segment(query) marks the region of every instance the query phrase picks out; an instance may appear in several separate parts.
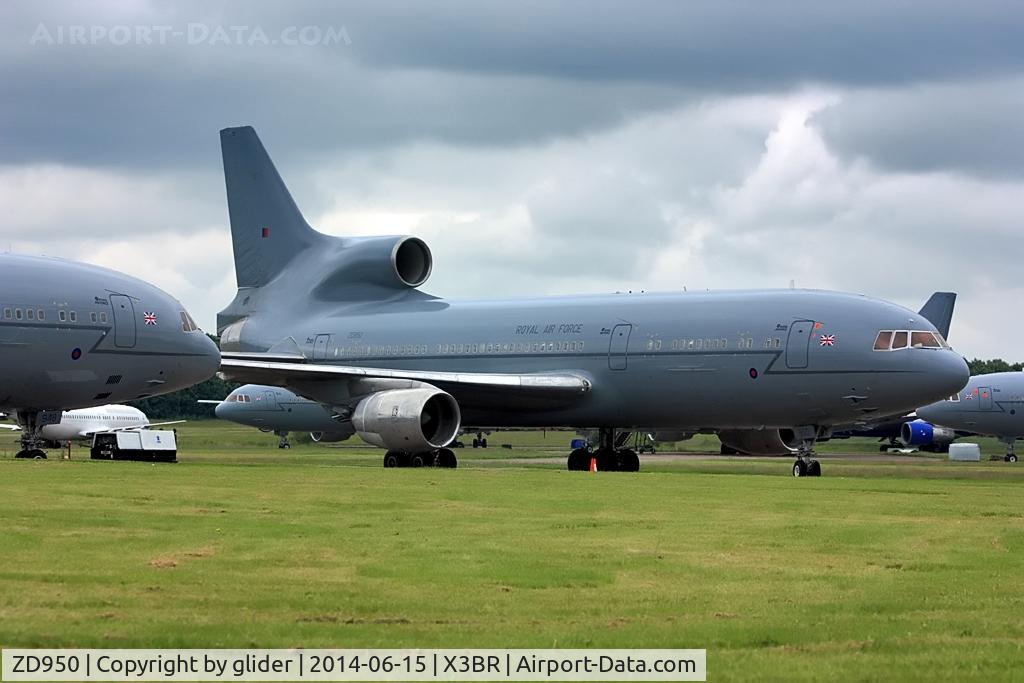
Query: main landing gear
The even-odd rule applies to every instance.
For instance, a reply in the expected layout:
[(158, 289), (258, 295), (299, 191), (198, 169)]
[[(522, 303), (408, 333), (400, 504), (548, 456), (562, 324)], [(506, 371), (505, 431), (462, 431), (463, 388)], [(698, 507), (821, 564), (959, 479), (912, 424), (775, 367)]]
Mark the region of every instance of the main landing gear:
[(453, 451), (447, 448), (442, 448), (434, 451), (411, 453), (400, 451), (387, 451), (384, 457), (383, 464), (385, 468), (404, 467), (411, 467), (415, 468), (428, 467), (448, 468), (453, 469), (457, 467), (457, 459)]
[(590, 469), (591, 459), (594, 459), (597, 471), (610, 471), (633, 472), (639, 471), (640, 465), (639, 458), (636, 452), (623, 446), (630, 436), (630, 432), (621, 432), (616, 439), (615, 428), (599, 428), (599, 448), (593, 452), (585, 448), (576, 449), (571, 452), (567, 461), (567, 468), (571, 471), (586, 471)]
[(20, 440), (21, 448), (16, 454), (14, 458), (23, 459), (46, 459), (47, 455), (42, 448), (45, 442), (40, 436), (39, 411), (18, 411), (17, 420), (22, 429)]
[(274, 430), (274, 434), (280, 438), (278, 446), (279, 449), (290, 449), (290, 444), (288, 440), (289, 431), (285, 430)]
[(813, 450), (817, 436), (817, 429), (813, 427), (799, 427), (793, 430), (799, 442), (797, 453), (797, 458), (793, 465), (792, 471), (793, 477), (821, 477), (821, 467), (819, 461), (810, 457), (814, 454)]

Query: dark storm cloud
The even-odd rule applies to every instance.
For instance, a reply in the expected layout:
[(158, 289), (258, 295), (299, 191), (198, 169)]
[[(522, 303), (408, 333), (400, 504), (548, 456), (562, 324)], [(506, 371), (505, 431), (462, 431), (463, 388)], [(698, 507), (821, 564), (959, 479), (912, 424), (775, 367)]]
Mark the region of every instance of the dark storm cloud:
[[(235, 3), (214, 7), (204, 3), (157, 3), (108, 7), (66, 3), (3, 5), (0, 122), (0, 163), (52, 161), (76, 164), (136, 166), (217, 165), (216, 130), (226, 125), (250, 123), (279, 136), (278, 155), (330, 155), (334, 150), (386, 147), (422, 140), (481, 146), (518, 146), (562, 136), (578, 136), (615, 126), (641, 114), (724, 93), (780, 91), (807, 83), (870, 85), (999, 74), (1020, 69), (1024, 52), (1017, 45), (1024, 6), (1010, 3), (756, 3), (470, 2), (448, 3)], [(29, 44), (39, 25), (172, 25), (181, 28), (192, 22), (212, 27), (259, 26), (272, 38), (286, 26), (343, 27), (351, 43), (290, 47), (197, 44), (76, 46)]]
[(901, 171), (958, 171), (985, 177), (1019, 177), (1024, 175), (1024, 78), (994, 81), (930, 84), (899, 90), (871, 90), (845, 93), (840, 103), (822, 111), (814, 119), (831, 147), (846, 158), (864, 158), (881, 167)]
[(596, 2), (580, 0), (555, 2), (535, 1), (510, 3), (484, 2), (410, 3), (344, 6), (353, 40), (362, 43), (356, 55), (367, 63), (502, 73), (526, 73), (574, 79), (654, 80), (719, 91), (775, 89), (806, 81), (841, 84), (872, 84), (1007, 72), (1021, 67), (1024, 57), (1019, 46), (1024, 6), (1013, 2), (893, 2), (878, 0), (862, 2), (743, 2), (732, 0), (709, 2)]

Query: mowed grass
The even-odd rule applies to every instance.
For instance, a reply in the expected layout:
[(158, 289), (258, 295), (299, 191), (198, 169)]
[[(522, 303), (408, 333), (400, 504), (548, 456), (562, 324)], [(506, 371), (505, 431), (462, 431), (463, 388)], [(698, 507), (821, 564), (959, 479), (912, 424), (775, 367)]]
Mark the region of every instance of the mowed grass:
[(572, 435), (548, 433), (553, 450), (539, 446), (461, 451), (459, 470), (383, 470), (378, 450), (299, 445), (282, 453), (271, 436), (215, 422), (183, 425), (178, 465), (86, 461), (80, 449), (72, 461), (26, 462), (0, 456), (0, 646), (178, 647), (707, 647), (709, 679), (1010, 679), (1024, 677), (1024, 515), (1020, 506), (1024, 469), (1002, 463), (961, 464), (928, 457), (881, 463), (847, 458), (823, 458), (825, 477), (793, 481), (787, 459), (724, 459), (650, 460), (641, 474), (568, 473), (551, 463), (506, 465), (499, 457), (551, 457)]

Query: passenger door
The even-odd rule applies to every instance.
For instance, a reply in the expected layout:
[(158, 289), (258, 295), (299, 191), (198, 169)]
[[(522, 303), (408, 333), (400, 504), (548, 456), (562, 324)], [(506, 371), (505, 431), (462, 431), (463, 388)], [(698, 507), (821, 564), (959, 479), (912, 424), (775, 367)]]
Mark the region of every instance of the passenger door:
[(313, 360), (323, 360), (327, 359), (327, 352), (330, 335), (328, 334), (320, 334), (315, 337), (313, 352)]
[(612, 370), (625, 370), (627, 366), (628, 346), (632, 325), (630, 324), (619, 324), (612, 329), (609, 350), (609, 368)]
[(793, 369), (801, 369), (808, 367), (808, 353), (811, 333), (814, 323), (809, 320), (796, 320), (790, 325), (786, 345), (786, 367)]
[(991, 410), (993, 406), (992, 388), (988, 387), (978, 387), (979, 410)]
[(136, 321), (133, 302), (127, 295), (110, 295), (109, 300), (113, 310), (114, 334), (114, 343), (116, 347), (125, 348), (133, 348), (136, 343)]

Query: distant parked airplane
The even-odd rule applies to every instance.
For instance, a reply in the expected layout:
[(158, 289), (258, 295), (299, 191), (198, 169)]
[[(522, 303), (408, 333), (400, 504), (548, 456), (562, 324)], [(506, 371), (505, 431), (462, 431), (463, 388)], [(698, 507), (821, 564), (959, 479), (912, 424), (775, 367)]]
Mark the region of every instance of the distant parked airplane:
[(1015, 441), (1024, 437), (1024, 372), (1004, 372), (971, 377), (966, 387), (943, 400), (918, 409), (916, 415), (932, 425), (938, 425), (964, 433), (993, 436), (1003, 442), (1007, 449), (1004, 459), (1008, 462), (1016, 462)]
[[(60, 422), (43, 426), (40, 431), (41, 438), (47, 442), (57, 444), (69, 441), (90, 439), (96, 434), (135, 430), (152, 427), (183, 423), (183, 420), (155, 423), (151, 423), (146, 415), (140, 410), (131, 406), (117, 405), (105, 405), (91, 408), (62, 411)], [(0, 424), (0, 429), (20, 430), (21, 426)]]
[(220, 358), (215, 344), (197, 327), (178, 300), (148, 283), (108, 269), (60, 259), (0, 253), (0, 399), (0, 411), (15, 411), (22, 429), (20, 457), (44, 457), (42, 428), (59, 422), (62, 410), (102, 405), (176, 391), (206, 379), (215, 372)]
[[(807, 290), (774, 290), (559, 297), (477, 301), (440, 299), (418, 290), (432, 271), (432, 258), (426, 243), (415, 237), (330, 238), (307, 225), (252, 127), (220, 131), (238, 289), (234, 301), (218, 315), (223, 375), (237, 381), (284, 386), (327, 407), (339, 425), (386, 449), (385, 465), (456, 465), (449, 446), (463, 422), (479, 427), (566, 427), (599, 429), (598, 469), (638, 470), (639, 456), (616, 439), (616, 430), (716, 430), (724, 443), (752, 453), (796, 450), (793, 475), (818, 475), (821, 467), (811, 456), (815, 442), (835, 425), (853, 423), (871, 415), (903, 413), (959, 390), (968, 379), (967, 365), (925, 317), (897, 305), (859, 295)], [(579, 448), (568, 456), (569, 470), (586, 469), (592, 454)]]

